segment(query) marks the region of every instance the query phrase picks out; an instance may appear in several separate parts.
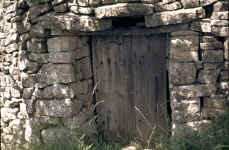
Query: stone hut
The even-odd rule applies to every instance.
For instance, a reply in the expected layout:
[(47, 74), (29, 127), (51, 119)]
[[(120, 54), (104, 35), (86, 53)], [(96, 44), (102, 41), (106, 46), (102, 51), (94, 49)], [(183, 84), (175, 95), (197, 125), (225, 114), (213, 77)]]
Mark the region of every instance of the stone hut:
[(1, 148), (5, 150), (14, 143), (24, 148), (32, 141), (44, 141), (66, 130), (78, 130), (89, 135), (102, 135), (107, 138), (123, 138), (128, 139), (137, 138), (144, 141), (154, 129), (156, 137), (173, 134), (185, 136), (192, 132), (197, 132), (210, 123), (216, 117), (227, 108), (229, 97), (229, 27), (228, 0), (0, 0), (0, 98), (1, 120)]

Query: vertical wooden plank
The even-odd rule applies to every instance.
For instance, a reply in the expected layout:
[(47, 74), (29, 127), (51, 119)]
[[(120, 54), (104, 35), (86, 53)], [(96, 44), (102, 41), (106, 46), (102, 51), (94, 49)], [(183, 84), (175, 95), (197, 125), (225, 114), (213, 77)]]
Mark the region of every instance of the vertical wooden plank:
[(147, 36), (139, 36), (133, 35), (129, 36), (93, 36), (93, 63), (95, 72), (94, 76), (97, 87), (96, 96), (97, 102), (105, 101), (99, 105), (98, 110), (101, 115), (100, 123), (104, 127), (104, 131), (110, 135), (108, 136), (125, 137), (138, 137), (143, 140), (148, 139), (153, 131), (154, 127), (156, 127), (158, 134), (163, 128), (167, 128), (166, 89), (167, 91), (166, 82), (166, 44), (165, 46), (166, 37), (161, 35)]

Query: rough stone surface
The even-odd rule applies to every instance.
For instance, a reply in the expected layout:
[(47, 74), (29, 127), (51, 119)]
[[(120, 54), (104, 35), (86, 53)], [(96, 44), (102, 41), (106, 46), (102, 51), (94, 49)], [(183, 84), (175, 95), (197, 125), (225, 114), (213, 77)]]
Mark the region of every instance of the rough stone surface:
[(97, 18), (102, 18), (117, 17), (134, 16), (142, 16), (152, 14), (154, 9), (154, 6), (150, 4), (143, 4), (139, 3), (133, 4), (124, 3), (122, 4), (118, 4), (107, 6), (105, 6), (99, 7), (95, 9), (95, 13)]
[[(186, 136), (191, 132), (196, 132), (209, 126), (210, 120), (216, 118), (227, 108), (229, 93), (229, 41), (228, 0), (222, 0), (94, 0), (38, 0), (1, 0), (0, 5), (0, 99), (1, 121), (1, 149), (10, 150), (12, 145), (18, 150), (28, 149), (28, 141), (41, 141), (40, 137), (47, 140), (68, 129), (76, 129), (88, 134), (97, 134), (97, 129), (101, 128), (93, 121), (95, 104), (101, 99), (93, 99), (93, 92), (97, 92), (96, 84), (101, 83), (94, 83), (94, 58), (90, 55), (96, 53), (93, 47), (96, 43), (95, 36), (101, 36), (123, 36), (127, 38), (126, 44), (132, 44), (127, 37), (157, 34), (167, 37), (165, 42), (167, 51), (162, 58), (168, 62), (168, 71), (170, 98), (172, 109), (172, 134)], [(135, 64), (132, 58), (127, 62), (121, 62), (125, 64)], [(115, 42), (111, 40), (107, 43), (113, 48)], [(155, 55), (159, 55), (160, 48), (155, 49)], [(116, 43), (116, 47), (123, 47), (121, 43)], [(133, 78), (124, 77), (128, 82)], [(107, 61), (112, 61), (116, 56), (111, 55), (113, 59)], [(98, 103), (97, 108), (102, 104)]]
[(70, 83), (76, 81), (73, 72), (74, 72), (73, 67), (71, 64), (58, 64), (60, 65), (46, 64), (48, 65), (43, 65), (39, 72), (38, 71), (37, 78), (38, 82), (47, 84), (48, 85), (55, 83)]
[(173, 101), (172, 106), (173, 110), (177, 110), (173, 113), (173, 122), (176, 123), (185, 123), (195, 121), (199, 121), (200, 119), (200, 99), (196, 98), (198, 99), (189, 99), (183, 100), (183, 99), (179, 101)]
[(145, 17), (146, 22), (146, 26), (149, 27), (153, 27), (165, 25), (174, 24), (185, 23), (193, 21), (197, 19), (204, 18), (205, 16), (205, 12), (203, 8), (199, 7), (199, 8), (192, 9), (188, 9), (172, 11), (157, 13)]
[(206, 97), (211, 95), (215, 93), (216, 91), (216, 87), (213, 85), (201, 84), (198, 84), (194, 85), (178, 86), (174, 87), (174, 88), (172, 92), (172, 96), (177, 97), (191, 98), (200, 97)]
[(225, 111), (224, 109), (225, 107), (229, 107), (229, 101), (224, 98), (216, 97), (212, 97), (214, 98), (207, 98), (204, 100), (204, 104), (203, 105), (205, 106), (203, 110), (203, 117), (208, 118), (215, 118), (220, 114), (221, 114)]
[(45, 101), (44, 100), (42, 101), (39, 100), (36, 104), (36, 111), (37, 109), (36, 114), (38, 116), (42, 116), (59, 117), (70, 117), (72, 113), (71, 104), (72, 103), (71, 100), (67, 99), (63, 100), (59, 100)]
[(194, 63), (170, 63), (169, 66), (170, 80), (171, 80), (170, 82), (175, 85), (181, 85), (194, 83), (196, 79), (196, 75), (197, 69)]

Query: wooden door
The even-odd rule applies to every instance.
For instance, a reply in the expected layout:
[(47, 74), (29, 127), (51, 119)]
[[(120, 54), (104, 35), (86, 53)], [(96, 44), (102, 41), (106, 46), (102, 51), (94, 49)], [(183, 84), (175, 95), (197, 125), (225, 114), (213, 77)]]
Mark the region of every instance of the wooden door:
[(92, 45), (93, 64), (94, 72), (94, 77), (96, 89), (96, 100), (98, 104), (98, 108), (97, 110), (100, 116), (99, 123), (108, 137), (119, 137), (127, 139), (137, 138), (143, 140), (149, 139), (149, 137), (153, 132), (153, 137), (166, 134), (168, 127), (168, 119), (166, 103), (167, 103), (166, 97), (167, 92), (166, 63), (166, 36), (164, 35), (139, 36), (135, 35), (121, 36), (109, 36), (100, 35), (96, 36), (93, 36)]

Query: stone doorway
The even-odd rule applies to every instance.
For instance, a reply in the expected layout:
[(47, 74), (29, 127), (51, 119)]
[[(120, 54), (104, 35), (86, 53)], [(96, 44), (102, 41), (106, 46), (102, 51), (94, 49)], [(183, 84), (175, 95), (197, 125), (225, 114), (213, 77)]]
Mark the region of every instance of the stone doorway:
[(97, 113), (99, 114), (98, 124), (100, 129), (102, 128), (108, 137), (123, 137), (126, 139), (135, 137), (145, 141), (150, 137), (152, 133), (156, 136), (168, 134), (167, 92), (167, 62), (166, 58), (167, 54), (167, 34), (154, 34), (152, 35), (98, 35), (92, 36), (92, 40), (91, 46), (93, 69), (95, 91), (95, 98), (98, 105)]

